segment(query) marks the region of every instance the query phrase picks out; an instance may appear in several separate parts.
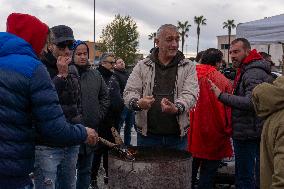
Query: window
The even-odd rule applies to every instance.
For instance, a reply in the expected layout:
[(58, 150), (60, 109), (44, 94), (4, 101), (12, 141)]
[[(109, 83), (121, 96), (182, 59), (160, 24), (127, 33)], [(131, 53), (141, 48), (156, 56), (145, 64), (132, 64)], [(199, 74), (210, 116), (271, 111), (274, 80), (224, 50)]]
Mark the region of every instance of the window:
[(229, 44), (221, 44), (221, 49), (229, 49)]

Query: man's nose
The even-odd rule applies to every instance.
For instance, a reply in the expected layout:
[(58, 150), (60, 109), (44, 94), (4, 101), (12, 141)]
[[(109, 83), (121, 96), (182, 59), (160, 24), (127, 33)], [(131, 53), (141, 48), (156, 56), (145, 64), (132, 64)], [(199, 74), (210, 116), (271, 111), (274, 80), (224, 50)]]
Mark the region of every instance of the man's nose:
[(179, 43), (179, 41), (173, 40), (172, 45), (172, 46), (177, 47)]
[(65, 47), (64, 51), (64, 55), (67, 56), (71, 56), (71, 52), (68, 47)]

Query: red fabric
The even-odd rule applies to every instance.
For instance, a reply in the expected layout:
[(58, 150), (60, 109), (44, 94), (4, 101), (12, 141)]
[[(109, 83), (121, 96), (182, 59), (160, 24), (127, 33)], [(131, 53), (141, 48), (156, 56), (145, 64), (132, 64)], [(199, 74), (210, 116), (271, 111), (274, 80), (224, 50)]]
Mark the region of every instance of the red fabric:
[(245, 58), (240, 67), (240, 68), (237, 69), (237, 71), (233, 86), (234, 91), (235, 90), (240, 79), (241, 73), (241, 72), (243, 65), (246, 65), (254, 61), (263, 59), (261, 55), (255, 50), (257, 49), (254, 49), (250, 51), (249, 55)]
[(211, 160), (218, 160), (222, 159), (226, 157), (231, 157), (233, 152), (230, 138), (232, 134), (231, 119), (231, 109), (225, 106), (217, 99), (210, 86), (207, 79), (209, 79), (214, 83), (224, 92), (230, 93), (232, 89), (232, 86), (229, 80), (224, 77), (215, 67), (209, 65), (205, 65), (201, 64), (196, 66), (197, 73), (200, 91), (198, 100), (195, 108), (190, 111), (190, 128), (188, 134), (188, 150), (192, 153), (193, 157), (206, 159)]
[(27, 14), (15, 13), (13, 13), (8, 16), (6, 26), (7, 24), (7, 32), (11, 33), (23, 39), (29, 43), (32, 47), (38, 56), (40, 54), (45, 45), (48, 33), (48, 26), (35, 17)]

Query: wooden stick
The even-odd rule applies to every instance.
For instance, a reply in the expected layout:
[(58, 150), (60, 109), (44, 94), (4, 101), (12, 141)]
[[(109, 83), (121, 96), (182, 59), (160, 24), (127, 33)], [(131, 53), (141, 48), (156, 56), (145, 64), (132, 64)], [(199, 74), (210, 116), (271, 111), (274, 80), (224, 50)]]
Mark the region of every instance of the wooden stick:
[(103, 138), (99, 137), (98, 137), (100, 142), (109, 147), (112, 148), (116, 146), (118, 145), (116, 144), (115, 144)]
[(113, 136), (115, 140), (115, 143), (121, 146), (122, 145), (124, 145), (122, 138), (121, 139), (120, 135), (117, 130), (113, 127), (112, 126), (111, 131)]

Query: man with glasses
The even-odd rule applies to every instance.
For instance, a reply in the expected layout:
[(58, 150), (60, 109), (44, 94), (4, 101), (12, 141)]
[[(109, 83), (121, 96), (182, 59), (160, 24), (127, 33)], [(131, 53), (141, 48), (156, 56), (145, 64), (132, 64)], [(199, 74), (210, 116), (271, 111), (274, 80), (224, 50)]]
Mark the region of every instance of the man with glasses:
[[(62, 108), (67, 121), (73, 124), (82, 123), (80, 91), (79, 76), (77, 68), (73, 65), (69, 65), (71, 61), (72, 49), (74, 38), (72, 29), (70, 27), (63, 25), (51, 27), (51, 35), (47, 50), (44, 54), (42, 61), (46, 66), (55, 86), (59, 98), (59, 102)], [(38, 139), (37, 142), (35, 158), (35, 184), (36, 188), (61, 188), (76, 189), (76, 166), (79, 150), (79, 145), (76, 145), (67, 147), (60, 143), (54, 144), (42, 139)]]
[[(113, 75), (115, 60), (114, 55), (110, 53), (104, 53), (101, 57), (99, 66), (97, 69), (101, 74), (109, 90), (110, 106), (104, 119), (98, 128), (99, 137), (100, 136), (114, 143), (114, 139), (111, 132), (111, 127), (117, 127), (120, 120), (120, 116), (124, 106), (122, 97), (120, 91), (120, 87), (116, 77)], [(104, 180), (106, 184), (108, 181), (108, 148), (99, 144), (98, 144), (94, 154), (94, 159), (92, 169), (92, 185), (96, 187), (96, 183), (98, 172), (100, 165), (102, 155), (103, 157), (103, 166), (106, 172), (106, 176)]]
[[(63, 25), (59, 25), (51, 28), (52, 33), (48, 47), (42, 59), (42, 62), (46, 65), (47, 69), (50, 74), (51, 78), (53, 78), (57, 75), (59, 74), (60, 76), (65, 74), (66, 70), (62, 68), (66, 68), (66, 64), (68, 65), (71, 61), (71, 57), (73, 44), (74, 40), (73, 32), (71, 28), (67, 26)], [(57, 66), (57, 62), (59, 63), (60, 67)]]

